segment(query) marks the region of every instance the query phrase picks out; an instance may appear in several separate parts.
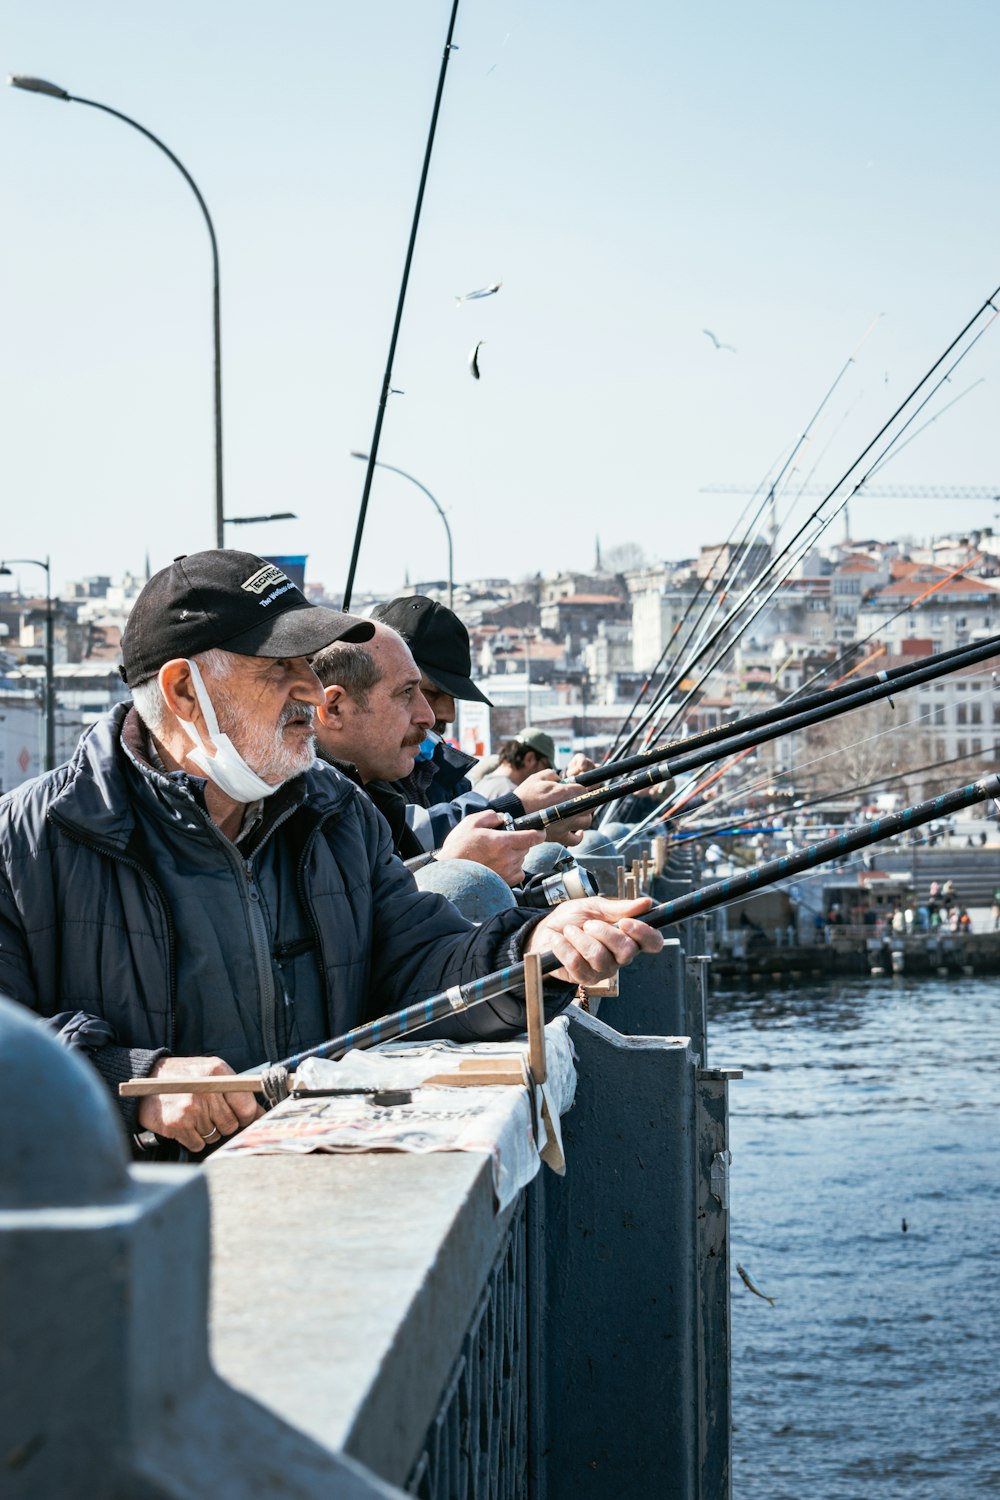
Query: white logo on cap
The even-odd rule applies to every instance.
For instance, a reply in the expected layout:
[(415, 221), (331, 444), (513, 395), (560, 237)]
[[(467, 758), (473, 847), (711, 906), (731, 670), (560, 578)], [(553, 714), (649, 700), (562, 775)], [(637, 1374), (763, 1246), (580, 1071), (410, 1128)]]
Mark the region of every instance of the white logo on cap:
[(279, 568), (272, 564), (268, 564), (257, 571), (241, 584), (241, 588), (251, 593), (259, 595), (278, 582), (288, 582), (287, 576)]

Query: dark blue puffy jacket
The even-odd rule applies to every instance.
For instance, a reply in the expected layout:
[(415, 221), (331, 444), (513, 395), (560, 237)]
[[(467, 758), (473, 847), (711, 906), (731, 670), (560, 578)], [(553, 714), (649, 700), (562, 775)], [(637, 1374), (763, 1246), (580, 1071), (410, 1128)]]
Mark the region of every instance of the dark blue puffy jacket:
[[(70, 762), (0, 799), (0, 991), (46, 1017), (68, 1043), (84, 1047), (109, 1084), (146, 1073), (164, 1050), (176, 1051), (178, 1003), (183, 1007), (185, 1052), (209, 1050), (240, 1070), (268, 1058), (265, 1035), (246, 1034), (247, 931), (239, 882), (220, 880), (220, 863), (242, 859), (207, 819), (201, 778), (175, 773), (169, 778), (140, 765), (121, 743), (128, 706), (120, 705), (88, 731)], [(420, 891), (393, 852), (388, 828), (367, 797), (343, 776), (323, 765), (294, 779), (264, 803), (271, 831), (246, 863), (273, 894), (272, 908), (299, 912), (312, 936), (315, 1004), (294, 1041), (305, 1048), (367, 1020), (519, 959), (532, 916), (515, 909), (477, 928), (440, 896)], [(462, 1039), (500, 1037), (524, 1026), (521, 1000), (503, 997), (456, 1017), (434, 1033)], [(164, 881), (155, 821), (144, 798), (153, 789), (171, 818), (188, 818), (183, 881)], [(210, 905), (211, 940), (191, 954), (185, 903)], [(561, 985), (553, 1010), (566, 1003), (570, 991)], [(139, 723), (132, 713), (126, 738), (131, 743)], [(202, 1017), (210, 1047), (196, 1032)], [(188, 978), (179, 998), (178, 970)]]

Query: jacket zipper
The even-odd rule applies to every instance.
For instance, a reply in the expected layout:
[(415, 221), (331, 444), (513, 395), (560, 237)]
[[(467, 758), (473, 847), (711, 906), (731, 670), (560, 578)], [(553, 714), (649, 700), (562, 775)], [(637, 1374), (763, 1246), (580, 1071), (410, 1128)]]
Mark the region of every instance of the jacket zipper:
[(335, 809), (322, 817), (311, 831), (303, 847), (297, 870), (297, 881), (301, 903), (309, 918), (316, 944), (317, 959), (324, 996), (328, 1030), (333, 1034), (335, 1029), (331, 1011), (331, 997), (328, 993), (321, 928), (312, 903), (306, 890), (304, 877), (306, 864), (316, 840), (329, 819), (339, 814), (339, 809)]
[[(269, 1062), (277, 1061), (278, 1055), (276, 1020), (276, 987), (274, 969), (272, 964), (268, 929), (261, 907), (259, 892), (251, 861), (282, 824), (298, 810), (297, 805), (288, 808), (278, 817), (250, 859), (243, 859), (237, 846), (220, 834), (243, 876), (247, 895), (246, 906), (258, 983), (260, 1020), (263, 1045)], [(211, 827), (218, 833), (215, 823)]]
[(90, 839), (80, 834), (78, 830), (58, 815), (50, 811), (47, 816), (62, 828), (72, 840), (84, 847), (118, 862), (140, 874), (147, 882), (160, 906), (166, 929), (168, 950), (167, 959), (169, 1010), (167, 1048), (173, 1053), (176, 1034), (176, 1019), (175, 930), (171, 913), (163, 892), (156, 879), (146, 866), (98, 840)]

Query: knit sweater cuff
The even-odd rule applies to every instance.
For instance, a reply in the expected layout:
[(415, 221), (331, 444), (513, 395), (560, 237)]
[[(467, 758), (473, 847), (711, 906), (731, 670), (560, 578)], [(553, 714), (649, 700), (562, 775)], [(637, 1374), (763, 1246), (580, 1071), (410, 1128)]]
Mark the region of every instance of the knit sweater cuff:
[[(576, 994), (577, 988), (575, 984), (545, 976), (543, 990), (543, 1008), (546, 1021), (553, 1019), (564, 1010)], [(496, 1014), (507, 1024), (522, 1029), (525, 1023), (524, 1001), (525, 997), (523, 985), (517, 985), (503, 995), (496, 997), (489, 1003)], [(543, 920), (545, 913), (539, 913), (537, 917), (519, 927), (509, 938), (503, 966), (522, 963), (529, 938), (539, 922)]]
[(499, 814), (517, 818), (525, 815), (525, 808), (515, 792), (511, 792), (489, 801), (488, 806)]
[(89, 1052), (89, 1058), (114, 1095), (120, 1110), (127, 1132), (135, 1135), (140, 1129), (137, 1117), (139, 1100), (135, 1098), (118, 1098), (118, 1083), (150, 1076), (153, 1068), (160, 1059), (171, 1055), (167, 1049), (151, 1049), (129, 1048), (116, 1045), (106, 1045)]

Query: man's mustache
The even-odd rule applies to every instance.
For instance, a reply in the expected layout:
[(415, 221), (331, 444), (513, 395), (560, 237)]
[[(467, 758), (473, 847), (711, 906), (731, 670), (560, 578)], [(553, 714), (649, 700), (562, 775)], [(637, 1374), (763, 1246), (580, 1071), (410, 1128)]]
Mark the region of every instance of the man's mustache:
[(279, 730), (289, 723), (296, 720), (302, 721), (311, 726), (315, 716), (315, 706), (311, 704), (292, 702), (285, 706), (279, 717)]
[(403, 747), (408, 748), (412, 748), (420, 745), (426, 736), (425, 731), (418, 734), (411, 733), (407, 735), (402, 742)]

